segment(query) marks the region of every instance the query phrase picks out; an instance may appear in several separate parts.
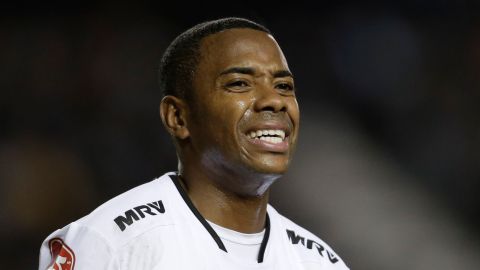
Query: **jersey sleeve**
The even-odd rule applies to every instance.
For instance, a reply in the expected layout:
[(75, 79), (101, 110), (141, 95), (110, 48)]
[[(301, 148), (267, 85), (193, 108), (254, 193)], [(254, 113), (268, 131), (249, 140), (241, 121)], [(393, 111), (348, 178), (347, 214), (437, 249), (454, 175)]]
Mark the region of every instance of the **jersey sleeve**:
[(115, 254), (113, 250), (105, 238), (99, 233), (85, 226), (80, 225), (76, 223), (71, 224), (51, 234), (41, 245), (40, 252), (39, 270), (76, 270), (87, 269), (91, 270), (96, 269), (108, 270), (119, 269)]

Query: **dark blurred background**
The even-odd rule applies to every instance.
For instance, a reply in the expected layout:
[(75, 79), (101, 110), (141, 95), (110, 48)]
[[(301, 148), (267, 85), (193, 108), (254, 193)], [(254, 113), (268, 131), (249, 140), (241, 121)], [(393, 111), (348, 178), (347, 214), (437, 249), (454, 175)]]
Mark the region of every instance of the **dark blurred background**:
[(88, 213), (107, 199), (176, 168), (174, 148), (159, 119), (158, 107), (161, 96), (157, 84), (157, 67), (162, 53), (174, 37), (189, 27), (206, 20), (229, 16), (243, 16), (257, 21), (270, 28), (283, 50), (296, 77), (297, 93), (302, 112), (300, 144), (290, 173), (273, 188), (272, 203), (279, 211), (318, 235), (333, 247), (352, 269), (478, 269), (480, 262), (480, 195), (480, 26), (479, 5), (472, 1), (409, 0), (378, 2), (337, 1), (333, 3), (275, 2), (138, 2), (128, 5), (110, 1), (79, 5), (29, 2), (0, 6), (0, 269), (37, 269), (39, 245), (49, 233)]

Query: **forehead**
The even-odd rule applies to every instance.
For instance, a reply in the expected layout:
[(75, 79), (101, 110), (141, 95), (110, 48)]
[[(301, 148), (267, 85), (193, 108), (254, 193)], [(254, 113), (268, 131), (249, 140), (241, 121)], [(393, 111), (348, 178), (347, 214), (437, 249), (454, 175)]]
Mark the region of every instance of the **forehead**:
[(210, 69), (223, 69), (232, 66), (250, 66), (254, 67), (258, 65), (272, 69), (288, 69), (287, 62), (279, 46), (273, 37), (267, 33), (260, 31), (246, 28), (244, 29), (229, 29), (209, 36), (202, 40), (200, 48), (200, 60), (199, 65), (206, 66)]

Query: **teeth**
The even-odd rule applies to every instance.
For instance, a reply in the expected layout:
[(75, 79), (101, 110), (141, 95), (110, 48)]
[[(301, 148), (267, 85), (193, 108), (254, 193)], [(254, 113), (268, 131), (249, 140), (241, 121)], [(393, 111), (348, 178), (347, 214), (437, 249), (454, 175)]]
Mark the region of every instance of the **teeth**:
[(255, 131), (251, 131), (248, 135), (249, 137), (253, 139), (257, 138), (262, 140), (267, 141), (274, 143), (278, 143), (284, 140), (285, 138), (285, 131), (281, 130), (259, 130)]
[(260, 140), (262, 140), (273, 143), (281, 143), (282, 141), (282, 139), (278, 137), (267, 137), (264, 136), (260, 137)]
[(282, 140), (285, 139), (285, 132), (282, 130), (276, 130), (276, 135), (280, 136)]

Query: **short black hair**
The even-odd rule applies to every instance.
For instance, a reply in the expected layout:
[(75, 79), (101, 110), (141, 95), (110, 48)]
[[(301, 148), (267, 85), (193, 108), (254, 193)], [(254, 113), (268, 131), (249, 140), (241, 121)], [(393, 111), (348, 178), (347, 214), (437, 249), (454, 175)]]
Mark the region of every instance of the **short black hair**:
[(193, 86), (193, 80), (200, 56), (200, 44), (203, 38), (208, 36), (228, 29), (237, 28), (248, 28), (272, 34), (267, 28), (257, 23), (247, 19), (234, 17), (229, 17), (216, 20), (203, 22), (187, 30), (174, 39), (164, 53), (160, 62), (159, 71), (159, 85), (163, 95), (172, 95), (181, 98), (186, 98), (186, 96)]

